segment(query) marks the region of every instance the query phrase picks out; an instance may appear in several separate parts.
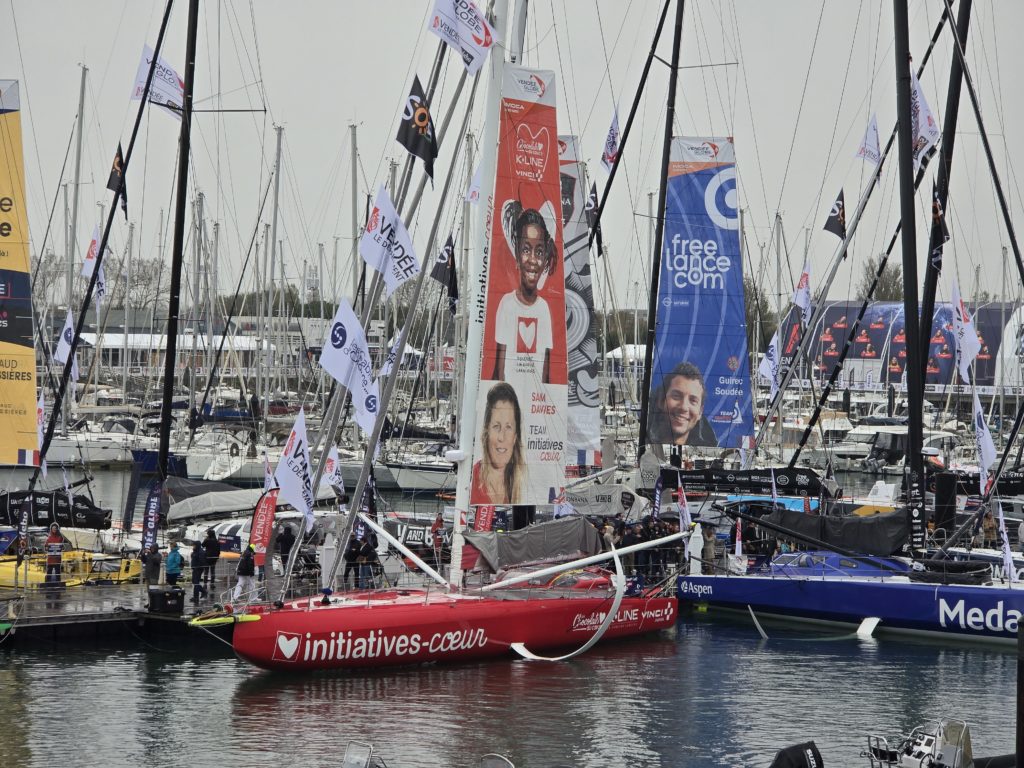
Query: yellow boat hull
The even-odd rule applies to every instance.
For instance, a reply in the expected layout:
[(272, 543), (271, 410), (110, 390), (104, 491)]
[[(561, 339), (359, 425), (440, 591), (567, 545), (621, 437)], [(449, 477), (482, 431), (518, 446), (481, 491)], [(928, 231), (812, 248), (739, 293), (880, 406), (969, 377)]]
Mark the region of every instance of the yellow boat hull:
[[(63, 553), (60, 584), (65, 587), (104, 584), (134, 583), (140, 581), (142, 573), (142, 565), (139, 560), (85, 551), (77, 550)], [(31, 555), (18, 566), (16, 556), (0, 556), (0, 587), (17, 588), (41, 588), (51, 585), (46, 579), (46, 564), (45, 555)]]

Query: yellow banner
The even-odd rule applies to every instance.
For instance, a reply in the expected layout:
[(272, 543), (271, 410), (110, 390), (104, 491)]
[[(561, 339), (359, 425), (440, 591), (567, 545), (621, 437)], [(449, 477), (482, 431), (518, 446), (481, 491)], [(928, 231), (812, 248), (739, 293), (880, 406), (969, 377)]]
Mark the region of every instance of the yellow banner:
[(29, 253), (23, 154), (20, 119), (20, 97), (18, 80), (0, 80), (0, 464), (37, 465), (39, 448), (36, 421), (36, 366), (33, 327)]

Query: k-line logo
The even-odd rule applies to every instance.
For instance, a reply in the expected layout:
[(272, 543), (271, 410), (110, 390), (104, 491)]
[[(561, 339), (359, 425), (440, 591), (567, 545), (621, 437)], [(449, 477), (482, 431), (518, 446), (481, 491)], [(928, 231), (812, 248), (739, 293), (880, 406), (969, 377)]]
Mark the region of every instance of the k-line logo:
[(684, 288), (689, 285), (707, 290), (725, 290), (725, 274), (733, 267), (731, 258), (719, 253), (719, 244), (714, 240), (685, 239), (678, 233), (672, 236), (670, 247), (664, 253), (664, 263), (676, 288)]

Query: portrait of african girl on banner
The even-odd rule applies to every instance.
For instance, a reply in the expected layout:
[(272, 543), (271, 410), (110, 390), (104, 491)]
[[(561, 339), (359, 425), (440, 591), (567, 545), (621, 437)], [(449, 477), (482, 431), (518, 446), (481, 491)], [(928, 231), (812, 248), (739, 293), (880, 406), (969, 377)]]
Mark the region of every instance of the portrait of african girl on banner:
[(548, 504), (560, 494), (564, 485), (564, 456), (567, 426), (567, 367), (561, 191), (552, 72), (507, 67), (503, 92), (486, 292), (480, 395), (477, 404), (477, 423), (482, 426), (474, 450), (474, 477), (470, 497), (470, 504)]

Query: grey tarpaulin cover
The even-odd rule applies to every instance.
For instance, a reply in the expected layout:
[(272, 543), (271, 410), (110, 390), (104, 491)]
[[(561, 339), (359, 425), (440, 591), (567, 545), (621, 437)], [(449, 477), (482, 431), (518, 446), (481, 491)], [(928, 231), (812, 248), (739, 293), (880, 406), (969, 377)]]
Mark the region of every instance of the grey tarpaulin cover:
[(891, 555), (900, 550), (909, 538), (910, 529), (906, 513), (902, 511), (868, 516), (854, 515), (839, 517), (810, 515), (800, 512), (779, 509), (763, 517), (765, 521), (819, 540), (828, 544), (868, 555), (883, 556)]
[(567, 517), (509, 532), (498, 533), (464, 531), (464, 537), (480, 554), (483, 561), (489, 569), (496, 572), (500, 569), (527, 562), (558, 559), (572, 559), (596, 554), (602, 551), (600, 536), (594, 526), (582, 517)]

